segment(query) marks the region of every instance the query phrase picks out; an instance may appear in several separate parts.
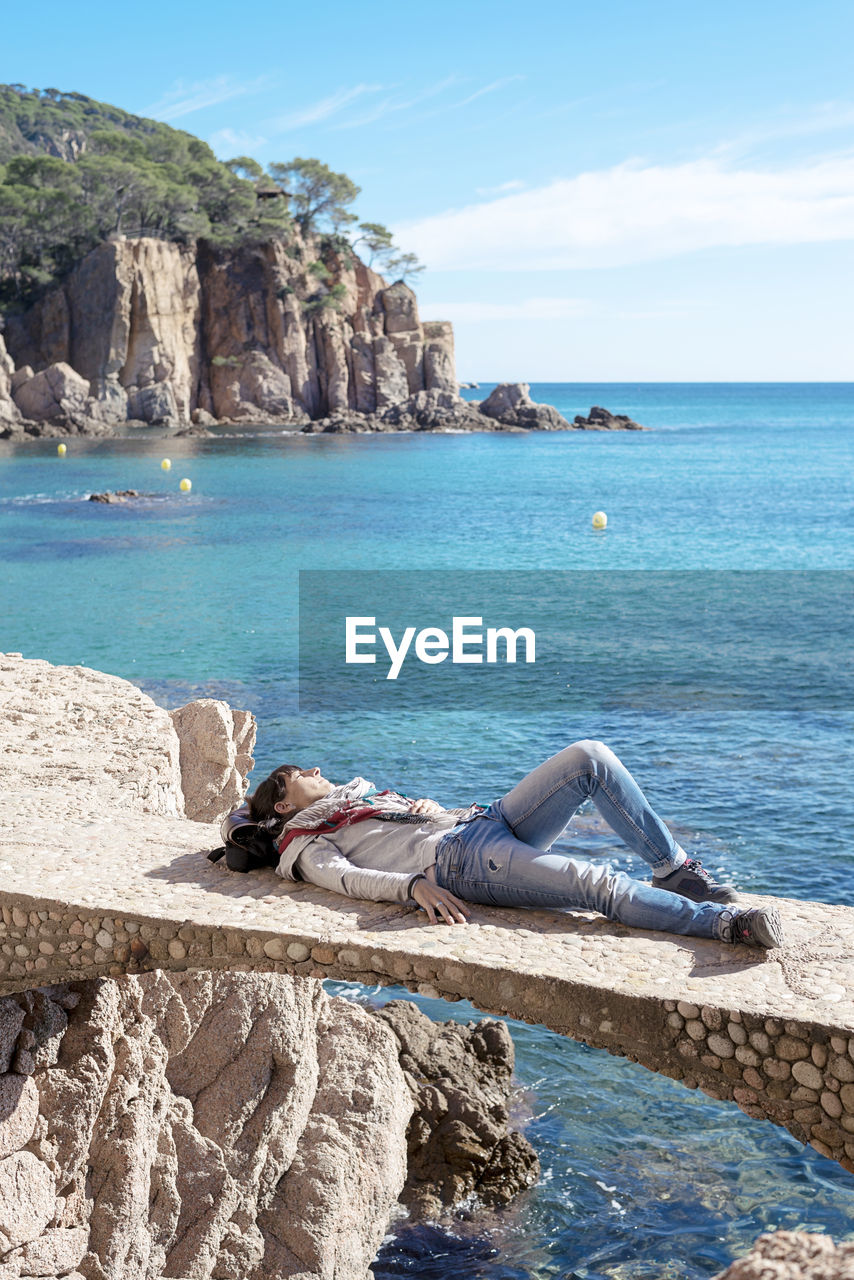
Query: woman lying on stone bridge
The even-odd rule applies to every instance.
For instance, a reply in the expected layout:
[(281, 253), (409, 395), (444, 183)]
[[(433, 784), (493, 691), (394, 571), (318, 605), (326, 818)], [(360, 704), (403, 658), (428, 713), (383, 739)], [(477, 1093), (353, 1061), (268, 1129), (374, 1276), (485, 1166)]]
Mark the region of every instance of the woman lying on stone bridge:
[[(490, 805), (448, 810), (429, 798), (413, 800), (393, 791), (378, 792), (362, 777), (336, 787), (315, 768), (280, 765), (248, 799), (252, 820), (265, 824), (275, 837), (280, 855), (277, 871), (284, 879), (301, 879), (349, 897), (418, 904), (431, 922), (466, 923), (471, 902), (497, 906), (592, 910), (626, 925), (766, 948), (782, 946), (782, 926), (776, 908), (737, 909), (735, 888), (715, 881), (696, 859), (689, 858), (651, 807), (633, 777), (610, 749), (600, 742), (587, 740), (573, 743), (537, 767), (505, 795)], [(630, 849), (643, 857), (653, 870), (651, 886), (603, 863), (584, 862), (549, 850), (587, 797)]]

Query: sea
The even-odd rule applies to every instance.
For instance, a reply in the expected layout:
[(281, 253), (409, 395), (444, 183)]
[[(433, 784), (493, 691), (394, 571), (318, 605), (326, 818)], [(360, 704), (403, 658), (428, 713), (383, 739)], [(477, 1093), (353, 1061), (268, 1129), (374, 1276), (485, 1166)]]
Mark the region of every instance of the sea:
[[(253, 710), (258, 722), (255, 781), (281, 761), (320, 767), (337, 782), (355, 775), (448, 804), (488, 802), (569, 741), (594, 736), (614, 747), (688, 851), (744, 890), (846, 904), (854, 894), (854, 709), (851, 614), (854, 561), (854, 384), (542, 384), (531, 393), (571, 418), (599, 404), (644, 424), (646, 432), (306, 435), (269, 427), (218, 431), (215, 438), (171, 437), (151, 427), (106, 440), (68, 438), (64, 457), (53, 440), (0, 444), (1, 650), (103, 670), (130, 679), (168, 709), (205, 696)], [(767, 1230), (801, 1229), (854, 1238), (854, 1177), (783, 1131), (636, 1066), (538, 1028), (510, 1021), (516, 1052), (512, 1118), (540, 1155), (542, 1179), (500, 1212), (470, 1204), (450, 1220), (426, 1226), (395, 1219), (373, 1267), (377, 1280), (417, 1274), (420, 1280), (697, 1280), (717, 1274)], [(457, 665), (450, 698), (443, 668), (410, 660), (393, 686), (379, 660), (342, 672), (322, 646), (320, 594), (338, 591), (370, 619), (445, 630), (472, 590), (471, 615), (519, 626), (543, 609), (549, 631), (545, 666)], [(645, 875), (644, 865), (585, 807), (555, 847)], [(329, 990), (368, 1005), (412, 997), (431, 1018), (472, 1022), (484, 1016), (466, 1002), (447, 1004), (397, 989), (328, 983)], [(91, 492), (129, 489), (146, 496), (124, 505), (88, 502)], [(300, 670), (314, 663), (310, 688)], [(481, 399), (491, 385), (464, 392)]]

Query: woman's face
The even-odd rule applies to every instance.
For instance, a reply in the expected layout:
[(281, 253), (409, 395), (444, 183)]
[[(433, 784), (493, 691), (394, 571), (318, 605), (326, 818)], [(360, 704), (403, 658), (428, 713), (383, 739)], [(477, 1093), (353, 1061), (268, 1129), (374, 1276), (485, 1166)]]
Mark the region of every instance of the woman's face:
[(333, 784), (322, 775), (318, 767), (302, 770), (288, 777), (285, 786), (285, 799), (276, 803), (275, 808), (278, 813), (283, 814), (304, 809), (329, 793), (333, 788)]

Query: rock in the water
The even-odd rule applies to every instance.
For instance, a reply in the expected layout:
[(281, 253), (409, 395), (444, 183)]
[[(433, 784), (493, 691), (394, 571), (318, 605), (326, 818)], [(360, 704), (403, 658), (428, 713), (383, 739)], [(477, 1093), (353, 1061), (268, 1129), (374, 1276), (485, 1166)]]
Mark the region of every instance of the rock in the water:
[(529, 383), (504, 383), (497, 386), (485, 401), (479, 403), (479, 412), (508, 426), (526, 429), (546, 430), (567, 429), (571, 426), (553, 406), (535, 403), (531, 398)]
[(827, 1236), (795, 1231), (781, 1231), (772, 1234), (761, 1236), (749, 1253), (718, 1275), (715, 1280), (854, 1280), (854, 1242), (843, 1243), (838, 1246)]
[(180, 764), (186, 816), (201, 823), (218, 821), (242, 802), (246, 789), (246, 779), (254, 764), (252, 756), (256, 735), (256, 722), (251, 712), (234, 710), (224, 702), (212, 699), (199, 699), (169, 713), (180, 741)]
[(495, 424), (478, 412), (478, 407), (465, 401), (453, 391), (433, 389), (419, 392), (400, 403), (390, 407), (382, 416), (385, 425), (398, 429), (421, 430), (476, 430), (493, 429)]
[(142, 494), (132, 489), (121, 491), (106, 491), (102, 493), (93, 493), (88, 495), (87, 501), (104, 504), (120, 504), (136, 498), (154, 496)]
[(528, 1142), (517, 1132), (509, 1132), (507, 1107), (514, 1057), (512, 1040), (504, 1022), (489, 1020), (463, 1026), (456, 1023), (434, 1024), (410, 1001), (394, 1000), (385, 1005), (376, 1015), (391, 1026), (400, 1044), (400, 1061), (417, 1104), (408, 1132), (409, 1171), (401, 1199), (414, 1219), (435, 1218), (473, 1194), (483, 1205), (494, 1206), (504, 1204), (539, 1177), (539, 1160)]
[(573, 421), (575, 426), (580, 429), (611, 430), (615, 429), (634, 430), (643, 430), (647, 429), (625, 415), (615, 415), (600, 406), (593, 406), (588, 417), (576, 415)]

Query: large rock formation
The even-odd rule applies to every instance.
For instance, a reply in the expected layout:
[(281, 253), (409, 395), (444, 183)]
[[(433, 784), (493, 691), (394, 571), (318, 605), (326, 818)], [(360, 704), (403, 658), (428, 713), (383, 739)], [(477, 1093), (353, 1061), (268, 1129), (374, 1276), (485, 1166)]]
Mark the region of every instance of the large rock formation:
[(43, 989), (0, 1001), (0, 1209), (0, 1276), (83, 1277), (87, 1280), (210, 1280), (315, 1280), (364, 1280), (406, 1173), (406, 1130), (412, 1109), (393, 1034), (382, 1022), (349, 1001), (328, 999), (319, 982), (274, 975), (208, 974), (147, 975)]
[[(188, 421), (195, 410), (229, 421), (303, 421), (343, 411), (374, 414), (420, 391), (457, 392), (450, 324), (420, 324), (414, 292), (401, 282), (389, 285), (357, 259), (327, 253), (320, 263), (321, 244), (312, 238), (219, 250), (204, 242), (191, 247), (140, 237), (106, 242), (87, 255), (60, 287), (51, 291), (25, 314), (7, 319), (7, 345), (18, 366), (30, 366), (37, 377), (55, 366), (68, 364), (91, 388), (90, 416), (105, 421), (141, 420), (150, 423)], [(33, 401), (32, 378), (16, 391), (16, 400)]]
[(62, 283), (24, 313), (7, 317), (6, 338), (11, 358), (0, 349), (0, 435), (77, 433), (104, 434), (115, 424), (131, 421), (160, 425), (271, 422), (297, 425), (308, 431), (349, 432), (385, 430), (566, 430), (576, 426), (637, 427), (625, 416), (569, 423), (553, 407), (532, 402), (527, 384), (500, 384), (482, 404), (461, 399), (456, 380), (453, 331), (449, 322), (421, 322), (414, 292), (402, 281), (390, 285), (357, 258), (325, 249), (321, 240), (295, 238), (225, 250), (204, 242), (188, 246), (150, 238), (115, 238), (91, 251)]

